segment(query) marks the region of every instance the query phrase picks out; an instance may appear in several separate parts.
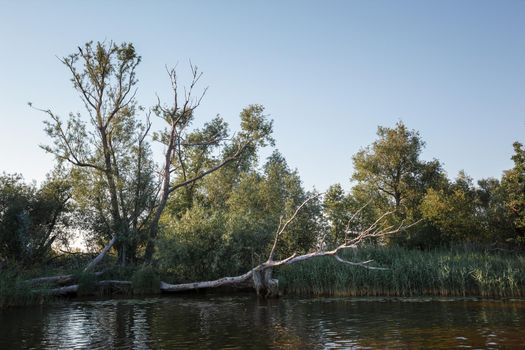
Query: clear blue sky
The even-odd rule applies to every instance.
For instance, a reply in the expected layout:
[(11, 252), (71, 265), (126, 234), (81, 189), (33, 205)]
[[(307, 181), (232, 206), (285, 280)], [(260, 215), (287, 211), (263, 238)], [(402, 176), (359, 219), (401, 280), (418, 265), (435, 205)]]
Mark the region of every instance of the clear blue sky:
[(306, 186), (323, 190), (338, 181), (348, 188), (352, 169), (351, 155), (374, 140), (377, 125), (393, 126), (398, 119), (420, 132), (427, 144), (423, 159), (439, 158), (451, 178), (462, 168), (476, 179), (501, 175), (502, 171), (511, 167), (512, 141), (525, 141), (525, 0), (486, 1), (187, 1), (0, 1), (0, 171), (22, 173), (26, 179), (40, 181), (52, 167), (52, 158), (37, 147), (48, 141), (42, 130), (43, 115), (28, 108), (27, 101), (63, 114), (81, 110), (82, 105), (72, 89), (67, 72), (57, 59), (75, 51), (76, 47), (90, 40), (132, 41), (143, 58), (139, 73), (139, 97), (141, 105), (148, 106), (155, 102), (155, 93), (165, 97), (169, 89), (164, 66), (179, 63), (178, 70), (184, 76), (189, 58), (204, 71), (203, 85), (211, 87), (198, 115), (202, 120), (220, 113), (234, 126), (241, 108), (252, 103), (262, 103), (274, 120), (277, 146), (293, 168), (297, 168)]

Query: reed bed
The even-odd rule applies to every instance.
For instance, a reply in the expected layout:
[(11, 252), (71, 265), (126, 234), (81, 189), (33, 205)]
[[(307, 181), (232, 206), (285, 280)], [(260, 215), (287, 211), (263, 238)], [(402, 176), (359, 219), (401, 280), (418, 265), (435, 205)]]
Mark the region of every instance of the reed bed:
[(353, 261), (374, 260), (373, 265), (389, 268), (386, 270), (372, 270), (343, 264), (330, 257), (315, 259), (284, 267), (277, 272), (280, 288), (284, 294), (342, 296), (388, 296), (403, 297), (426, 296), (472, 296), (492, 298), (525, 297), (525, 255), (517, 253), (501, 253), (478, 251), (442, 250), (427, 251), (411, 250), (398, 247), (386, 247), (370, 246), (347, 252), (345, 258)]
[(48, 298), (45, 294), (40, 293), (36, 293), (25, 285), (21, 277), (13, 270), (9, 270), (0, 272), (0, 309), (15, 306), (25, 306), (43, 304)]

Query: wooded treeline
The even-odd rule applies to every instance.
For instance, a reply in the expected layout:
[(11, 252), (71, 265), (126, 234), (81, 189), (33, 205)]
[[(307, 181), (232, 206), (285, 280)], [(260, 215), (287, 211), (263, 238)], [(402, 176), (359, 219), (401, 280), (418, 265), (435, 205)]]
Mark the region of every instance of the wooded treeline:
[[(239, 125), (234, 133), (220, 116), (210, 119), (201, 128), (194, 127), (197, 109), (207, 89), (199, 86), (201, 74), (197, 67), (190, 66), (192, 80), (185, 86), (180, 85), (175, 70), (168, 69), (171, 99), (148, 108), (141, 107), (135, 97), (138, 81), (135, 71), (141, 60), (132, 44), (88, 43), (61, 61), (70, 72), (73, 85), (85, 108), (64, 117), (47, 108), (37, 108), (48, 116), (44, 127), (51, 142), (41, 148), (55, 156), (56, 165), (46, 181), (38, 187), (16, 174), (3, 174), (0, 178), (0, 267), (17, 266), (24, 268), (45, 263), (63, 253), (80, 231), (93, 252), (108, 251), (120, 266), (152, 265), (182, 282), (214, 278), (242, 273), (266, 261), (273, 247), (276, 261), (293, 255), (332, 250), (381, 220), (383, 229), (418, 223), (402, 231), (371, 238), (376, 243), (422, 249), (467, 244), (492, 249), (522, 249), (525, 241), (525, 151), (521, 143), (514, 143), (513, 168), (506, 171), (500, 179), (490, 178), (475, 182), (461, 171), (454, 180), (448, 178), (439, 160), (423, 161), (420, 156), (425, 144), (419, 133), (400, 122), (390, 127), (378, 127), (376, 141), (353, 155), (352, 188), (346, 192), (340, 184), (332, 185), (322, 197), (304, 188), (298, 172), (290, 168), (282, 154), (275, 150), (266, 160), (259, 159), (259, 149), (274, 146), (271, 122), (260, 105), (250, 105), (241, 110)], [(276, 229), (304, 203), (302, 207), (275, 244)], [(163, 156), (154, 158), (152, 143), (162, 143)], [(154, 130), (152, 119), (162, 122), (160, 129)]]

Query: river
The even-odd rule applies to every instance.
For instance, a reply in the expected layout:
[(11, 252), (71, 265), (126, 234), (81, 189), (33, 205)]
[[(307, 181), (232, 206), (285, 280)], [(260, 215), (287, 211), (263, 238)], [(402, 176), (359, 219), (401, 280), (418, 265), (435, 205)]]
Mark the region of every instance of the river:
[(362, 349), (438, 349), (465, 348), (525, 349), (525, 301), (482, 301), (469, 299), (401, 299), (363, 298), (297, 298), (285, 297), (274, 300), (261, 300), (250, 294), (231, 295), (217, 294), (201, 294), (155, 298), (70, 301), (38, 307), (16, 308), (0, 311), (0, 349), (273, 349), (326, 349), (339, 348)]

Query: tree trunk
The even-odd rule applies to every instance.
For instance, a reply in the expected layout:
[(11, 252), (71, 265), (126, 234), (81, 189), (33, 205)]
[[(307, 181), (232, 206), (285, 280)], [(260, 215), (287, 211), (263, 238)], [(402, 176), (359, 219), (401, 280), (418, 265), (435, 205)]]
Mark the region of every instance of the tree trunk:
[[(128, 281), (110, 280), (104, 280), (96, 283), (96, 287), (101, 288), (109, 288), (117, 290), (121, 290), (124, 289), (128, 290), (131, 288), (132, 282)], [(79, 284), (74, 284), (76, 285), (71, 285), (63, 287), (52, 289), (47, 292), (51, 295), (58, 296), (63, 296), (75, 294), (79, 293)]]
[[(78, 276), (72, 275), (58, 275), (60, 276), (42, 277), (36, 278), (24, 281), (29, 285), (34, 286), (44, 284), (48, 284), (65, 285), (76, 282)], [(93, 273), (94, 276), (99, 276), (103, 274), (103, 271), (101, 271)]]
[(116, 234), (108, 243), (97, 257), (90, 262), (83, 271), (86, 272), (91, 271), (99, 262), (103, 260), (103, 259), (107, 253), (115, 243), (117, 238), (116, 239)]
[(278, 281), (277, 279), (272, 278), (272, 274), (273, 270), (272, 268), (267, 268), (253, 272), (253, 284), (256, 291), (257, 295), (263, 296), (267, 298), (279, 296)]
[(224, 277), (218, 280), (197, 282), (180, 284), (172, 284), (166, 283), (161, 281), (160, 286), (160, 290), (163, 292), (178, 292), (187, 291), (210, 288), (214, 288), (224, 286), (235, 286), (242, 285), (251, 278), (253, 274), (253, 270), (251, 270), (246, 273), (240, 276), (232, 277)]

